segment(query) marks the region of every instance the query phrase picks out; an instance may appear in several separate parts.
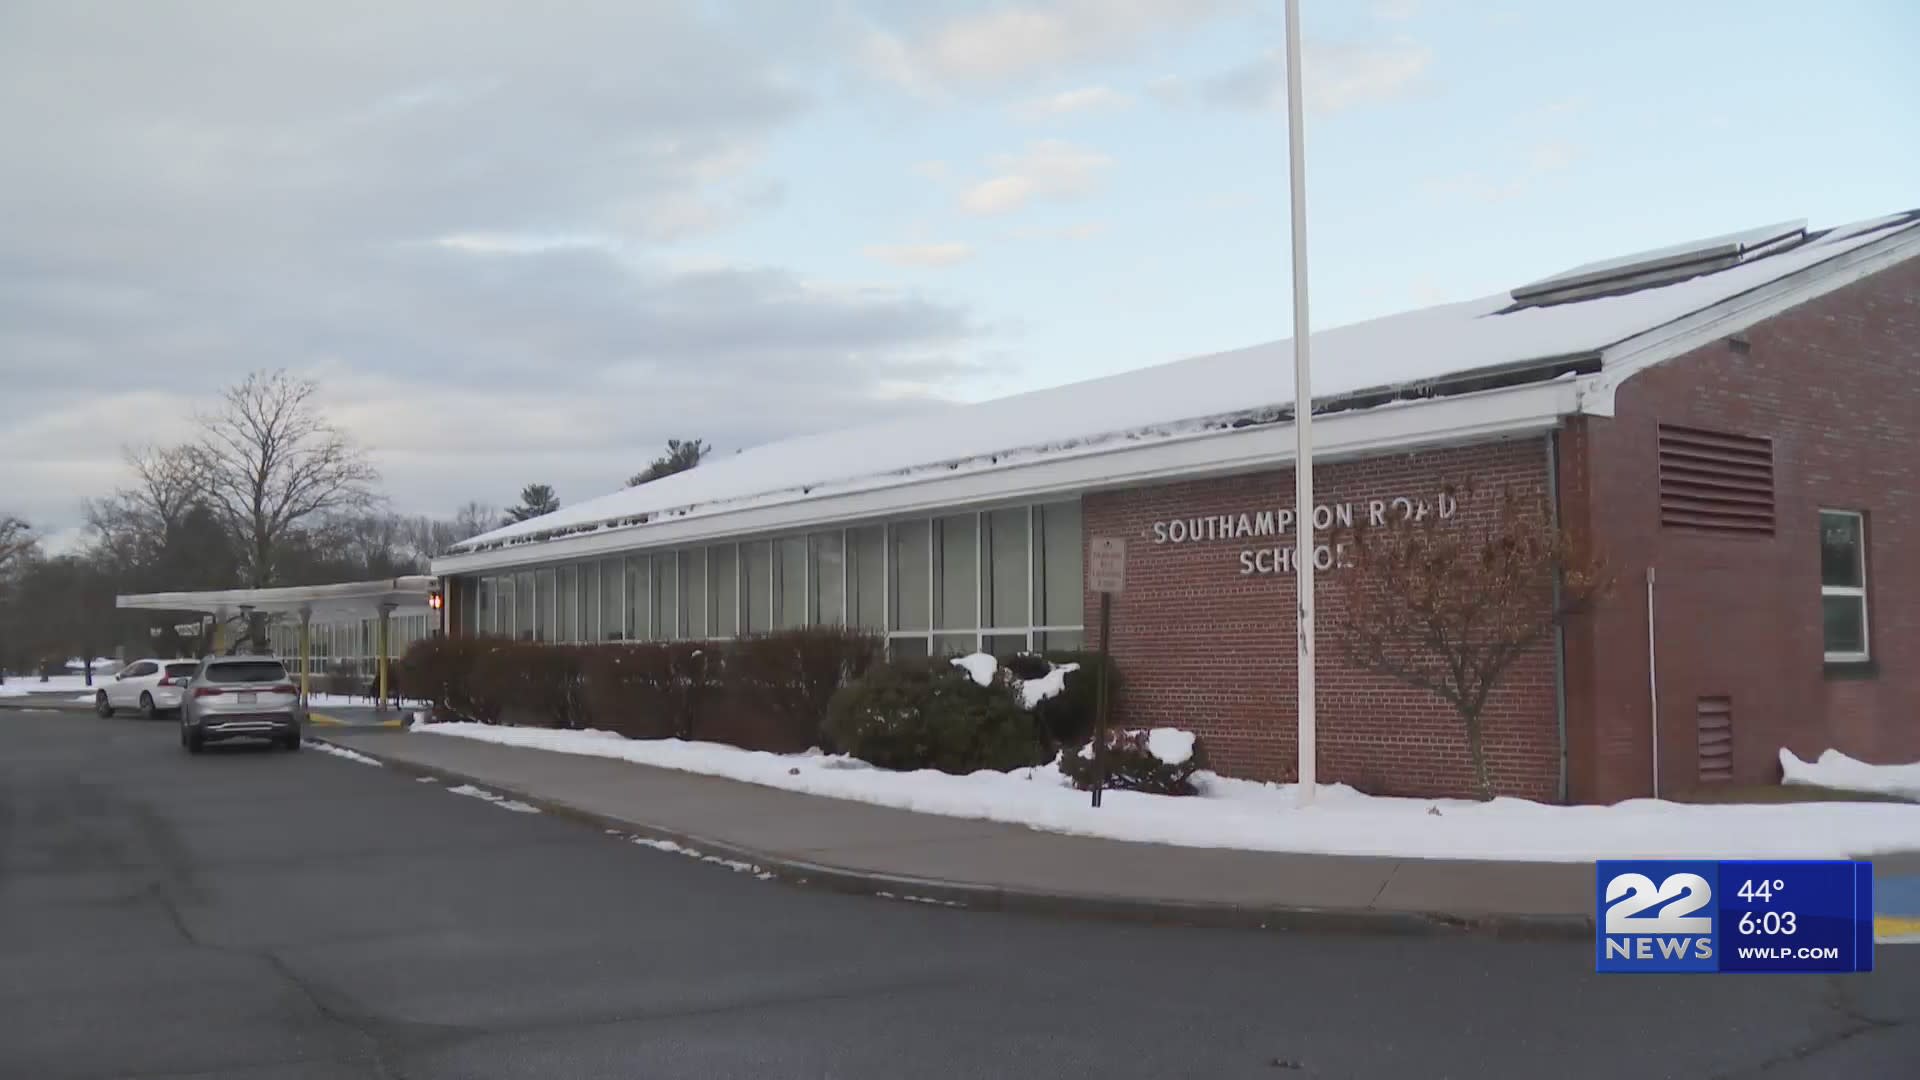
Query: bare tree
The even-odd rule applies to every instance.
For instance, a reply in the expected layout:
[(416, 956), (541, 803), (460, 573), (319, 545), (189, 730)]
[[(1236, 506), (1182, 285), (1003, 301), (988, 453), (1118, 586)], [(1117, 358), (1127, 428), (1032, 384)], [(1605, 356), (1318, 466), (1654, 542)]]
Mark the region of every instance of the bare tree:
[(669, 439), (667, 452), (653, 461), (645, 470), (629, 478), (627, 486), (636, 486), (693, 468), (698, 465), (712, 449), (702, 439)]
[(8, 574), (36, 548), (38, 539), (28, 522), (12, 514), (0, 513), (0, 577)]
[(290, 537), (304, 526), (329, 516), (365, 511), (377, 502), (371, 488), (378, 474), (361, 451), (319, 414), (316, 384), (283, 371), (251, 373), (244, 382), (226, 391), (220, 411), (200, 419), (205, 433), (193, 449), (196, 467), (204, 478), (204, 496), (239, 541), (251, 584), (258, 588), (275, 582), (275, 560)]
[(129, 568), (153, 564), (202, 498), (204, 483), (197, 471), (197, 456), (191, 447), (125, 447), (122, 454), (135, 479), (131, 485), (118, 489), (111, 496), (85, 502), (87, 523), (96, 535), (96, 551), (116, 567)]
[(464, 504), (457, 510), (453, 521), (455, 534), (453, 542), (457, 543), (497, 528), (502, 520), (502, 513), (496, 505), (473, 500)]
[[(1397, 517), (1380, 526), (1362, 526), (1352, 531), (1352, 575), (1346, 581), (1343, 612), (1334, 619), (1337, 639), (1347, 660), (1356, 667), (1432, 693), (1452, 706), (1465, 726), (1476, 791), (1482, 799), (1493, 797), (1482, 737), (1484, 708), (1508, 668), (1571, 614), (1585, 607), (1605, 588), (1597, 560), (1575, 549), (1542, 502), (1503, 488), (1497, 509), (1444, 522), (1438, 514)], [(1459, 497), (1463, 512), (1472, 498), (1470, 492)]]

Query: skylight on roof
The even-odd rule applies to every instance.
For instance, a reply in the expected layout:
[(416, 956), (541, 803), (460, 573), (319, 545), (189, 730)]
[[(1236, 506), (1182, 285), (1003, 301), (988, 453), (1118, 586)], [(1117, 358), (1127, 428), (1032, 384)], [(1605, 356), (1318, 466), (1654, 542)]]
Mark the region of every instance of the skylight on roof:
[(1546, 305), (1626, 292), (1666, 284), (1725, 269), (1790, 247), (1806, 239), (1806, 222), (1804, 218), (1585, 264), (1512, 290), (1511, 297), (1519, 307)]

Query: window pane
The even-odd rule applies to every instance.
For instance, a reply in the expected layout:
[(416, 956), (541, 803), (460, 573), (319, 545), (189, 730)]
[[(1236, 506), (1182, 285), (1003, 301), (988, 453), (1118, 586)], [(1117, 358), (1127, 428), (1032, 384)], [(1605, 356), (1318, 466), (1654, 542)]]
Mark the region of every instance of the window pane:
[(515, 577), (515, 600), (513, 618), (514, 636), (517, 640), (528, 641), (534, 640), (534, 575), (530, 572), (520, 572)]
[(1860, 517), (1853, 514), (1821, 512), (1821, 561), (1823, 586), (1862, 587), (1861, 560), (1862, 541)]
[(1865, 627), (1865, 599), (1857, 596), (1827, 596), (1823, 598), (1824, 646), (1826, 652), (1859, 654), (1866, 652)]
[(772, 629), (772, 551), (770, 541), (760, 541), (743, 545), (745, 562), (742, 585), (748, 591), (745, 603), (746, 623), (743, 633), (761, 633)]
[(476, 636), (493, 633), (494, 578), (480, 578), (478, 583), (475, 613), (476, 622), (473, 628)]
[(975, 513), (935, 519), (936, 587), (934, 601), (935, 628), (940, 629), (971, 629), (978, 625), (979, 605), (977, 530), (978, 517)]
[(777, 626), (782, 629), (796, 628), (806, 625), (807, 610), (807, 570), (808, 546), (806, 536), (791, 536), (776, 541), (777, 562), (776, 579), (777, 606), (775, 614)]
[(1083, 583), (1080, 506), (1076, 503), (1060, 503), (1035, 508), (1037, 522), (1034, 546), (1035, 597), (1039, 606), (1035, 625), (1079, 626), (1083, 619)]
[(811, 593), (809, 623), (813, 625), (840, 625), (845, 623), (845, 572), (842, 534), (838, 531), (814, 533), (809, 539), (811, 560), (809, 580)]
[(578, 564), (578, 577), (579, 633), (576, 640), (590, 643), (601, 640), (599, 600), (600, 595), (599, 576), (600, 564), (596, 562)]
[(479, 624), (476, 607), (480, 582), (477, 578), (458, 578), (459, 589), (460, 619), (459, 623), (462, 636), (471, 637), (475, 635)]
[(646, 556), (631, 556), (626, 560), (625, 575), (627, 594), (627, 632), (629, 640), (645, 641), (650, 639), (650, 622), (652, 610), (651, 593), (651, 559)]
[(929, 628), (930, 585), (929, 564), (929, 522), (922, 520), (895, 524), (889, 527), (891, 579), (889, 583), (890, 611), (889, 630), (925, 630)]
[(617, 558), (602, 561), (600, 568), (600, 640), (620, 640), (624, 638), (625, 614), (623, 562)]
[(850, 602), (854, 623), (860, 627), (877, 630), (885, 630), (885, 529), (879, 526), (848, 530), (849, 584)]
[(717, 638), (737, 636), (739, 615), (737, 568), (737, 549), (731, 545), (708, 548), (710, 603), (711, 616), (710, 633)]
[(556, 612), (556, 596), (555, 573), (554, 568), (546, 568), (536, 571), (535, 590), (536, 613), (535, 641), (550, 642), (555, 640)]
[(936, 635), (934, 639), (934, 648), (937, 655), (948, 656), (958, 656), (970, 654), (978, 650), (978, 639), (974, 633)]
[(891, 638), (888, 643), (889, 656), (893, 658), (904, 658), (925, 657), (929, 655), (929, 643), (926, 637)]
[(989, 635), (983, 638), (982, 650), (998, 658), (1006, 658), (1028, 650), (1028, 639), (1025, 633)]
[(672, 552), (653, 556), (653, 587), (654, 613), (651, 625), (651, 640), (670, 640), (675, 637), (678, 626), (678, 561)]
[(680, 637), (684, 639), (702, 639), (708, 636), (706, 596), (706, 549), (699, 548), (679, 552), (680, 578), (682, 592), (679, 614)]
[(1079, 651), (1085, 648), (1083, 631), (1051, 631), (1035, 633), (1035, 650), (1040, 652), (1057, 651)]
[(982, 595), (982, 626), (987, 627), (1023, 627), (1029, 625), (1029, 593), (1028, 508), (1022, 507), (991, 512), (983, 517), (985, 526)]
[(570, 642), (576, 640), (579, 614), (577, 599), (578, 584), (576, 565), (570, 564), (558, 568), (556, 578), (557, 595), (556, 600), (558, 617), (554, 629), (553, 640), (559, 642)]

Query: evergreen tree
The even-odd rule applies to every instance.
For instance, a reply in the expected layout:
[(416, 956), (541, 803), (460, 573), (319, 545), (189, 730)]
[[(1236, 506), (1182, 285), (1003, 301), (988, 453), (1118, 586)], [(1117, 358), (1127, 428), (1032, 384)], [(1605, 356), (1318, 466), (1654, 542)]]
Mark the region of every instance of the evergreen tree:
[(534, 483), (524, 486), (520, 494), (521, 504), (509, 509), (504, 524), (512, 524), (555, 512), (560, 508), (560, 503), (552, 487), (546, 484)]
[(629, 478), (627, 486), (636, 486), (696, 467), (712, 450), (702, 439), (669, 439), (666, 453), (653, 461), (645, 470)]

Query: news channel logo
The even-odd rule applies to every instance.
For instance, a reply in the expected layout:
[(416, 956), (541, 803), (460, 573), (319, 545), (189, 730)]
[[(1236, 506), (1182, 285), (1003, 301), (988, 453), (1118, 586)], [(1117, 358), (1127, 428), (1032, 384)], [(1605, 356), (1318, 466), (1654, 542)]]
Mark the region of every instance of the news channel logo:
[(1861, 861), (1799, 860), (1639, 861), (1596, 861), (1595, 890), (1596, 971), (1605, 972), (1680, 973), (1715, 972), (1861, 972), (1873, 970), (1872, 863)]

